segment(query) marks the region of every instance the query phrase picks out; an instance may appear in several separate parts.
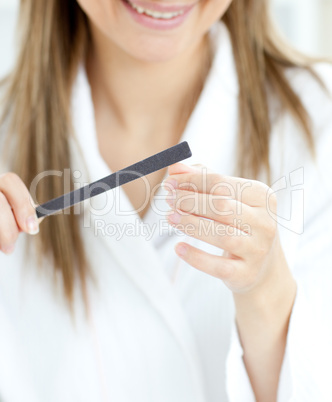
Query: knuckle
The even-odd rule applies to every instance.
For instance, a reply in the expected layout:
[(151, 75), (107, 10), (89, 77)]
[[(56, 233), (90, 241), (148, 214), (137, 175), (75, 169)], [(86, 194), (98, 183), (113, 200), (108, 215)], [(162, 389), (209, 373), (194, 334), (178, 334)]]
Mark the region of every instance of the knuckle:
[(277, 198), (276, 194), (272, 189), (268, 187), (266, 192), (267, 196), (267, 200), (269, 208), (274, 211), (278, 210), (277, 209)]
[(18, 175), (12, 172), (7, 172), (0, 176), (1, 187), (3, 188), (4, 193), (6, 193), (5, 198), (10, 197), (13, 203), (15, 208), (24, 209), (27, 213), (32, 207), (30, 200), (30, 195), (28, 190), (23, 182)]
[[(26, 214), (31, 213), (31, 210), (34, 209), (32, 204), (30, 195), (28, 190), (23, 182), (20, 177), (16, 174), (12, 172), (8, 172), (0, 175), (0, 181), (5, 193), (9, 193), (7, 195), (11, 197), (12, 201), (14, 204), (15, 208), (19, 209), (20, 214)], [(5, 195), (3, 196), (7, 199)]]
[(270, 190), (270, 187), (266, 184), (260, 181), (256, 180), (252, 180), (253, 185), (259, 189), (263, 192), (265, 192), (265, 193)]
[(218, 174), (211, 174), (208, 183), (208, 187), (211, 194), (216, 195), (222, 196), (233, 199), (236, 198), (237, 190), (236, 185), (231, 181), (229, 177)]
[(269, 240), (274, 239), (277, 231), (277, 224), (272, 218), (268, 219), (262, 220), (262, 228), (264, 233), (264, 237)]
[(7, 201), (7, 200), (4, 194), (0, 191), (0, 203), (3, 203)]
[(274, 197), (275, 195), (274, 191), (266, 184), (262, 182), (255, 180), (252, 181), (254, 187), (256, 196), (258, 200), (262, 203), (262, 205), (269, 200), (270, 197)]
[(212, 206), (213, 204), (216, 211), (216, 212), (225, 215), (233, 215), (233, 212), (231, 208), (230, 204), (228, 200), (224, 198), (221, 198), (221, 196), (215, 197), (217, 198), (212, 199)]
[(219, 174), (216, 173), (212, 173), (208, 175), (209, 184), (211, 188), (217, 187), (219, 185), (223, 182), (223, 177)]
[(4, 185), (7, 185), (17, 181), (20, 181), (20, 178), (15, 173), (11, 172), (6, 172), (0, 176), (0, 179)]

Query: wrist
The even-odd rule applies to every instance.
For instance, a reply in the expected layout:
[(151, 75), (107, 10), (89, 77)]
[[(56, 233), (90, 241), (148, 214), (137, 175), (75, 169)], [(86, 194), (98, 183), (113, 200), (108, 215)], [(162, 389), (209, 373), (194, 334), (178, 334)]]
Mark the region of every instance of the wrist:
[(297, 286), (295, 281), (289, 268), (283, 253), (278, 259), (278, 265), (271, 268), (255, 287), (245, 292), (239, 293), (233, 292), (233, 296), (236, 309), (236, 315), (237, 319), (261, 319), (266, 322), (277, 322), (278, 318), (285, 319), (289, 318), (295, 299)]
[(278, 261), (275, 267), (271, 265), (257, 285), (244, 293), (233, 293), (236, 309), (236, 323), (243, 352), (243, 359), (256, 399), (262, 401), (275, 401), (278, 390), (279, 378), (287, 342), (289, 322), (296, 294), (296, 284), (281, 249), (280, 254), (274, 261)]

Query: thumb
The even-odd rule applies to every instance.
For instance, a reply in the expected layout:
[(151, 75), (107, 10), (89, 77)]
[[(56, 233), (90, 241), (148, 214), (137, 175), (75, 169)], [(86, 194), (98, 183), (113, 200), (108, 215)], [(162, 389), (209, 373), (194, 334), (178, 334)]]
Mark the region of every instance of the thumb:
[[(30, 195), (30, 201), (33, 207), (36, 209), (39, 205), (35, 203), (32, 197)], [(39, 225), (45, 218), (45, 215), (44, 217), (38, 218)]]

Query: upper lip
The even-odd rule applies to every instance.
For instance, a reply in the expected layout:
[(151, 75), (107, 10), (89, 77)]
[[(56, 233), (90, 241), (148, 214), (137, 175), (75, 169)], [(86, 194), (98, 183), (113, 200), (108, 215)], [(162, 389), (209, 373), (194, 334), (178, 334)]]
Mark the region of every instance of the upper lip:
[(167, 13), (168, 12), (173, 12), (186, 11), (195, 5), (197, 3), (191, 4), (174, 5), (168, 4), (164, 4), (139, 0), (127, 0), (133, 5), (141, 7), (148, 10)]

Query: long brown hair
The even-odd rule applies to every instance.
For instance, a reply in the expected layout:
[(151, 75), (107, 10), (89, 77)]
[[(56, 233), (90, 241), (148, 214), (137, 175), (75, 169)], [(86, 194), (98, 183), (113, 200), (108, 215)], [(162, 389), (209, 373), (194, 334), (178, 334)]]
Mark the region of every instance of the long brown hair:
[[(6, 124), (6, 132), (16, 145), (16, 157), (11, 167), (29, 187), (36, 175), (47, 170), (62, 170), (70, 167), (69, 136), (72, 132), (70, 113), (71, 88), (80, 62), (85, 55), (88, 41), (88, 25), (86, 16), (75, 0), (21, 0), (19, 25), (20, 31), (20, 44), (15, 67), (5, 81), (5, 96), (1, 122)], [(262, 169), (269, 173), (269, 147), (271, 126), (267, 90), (268, 85), (282, 106), (298, 120), (310, 148), (314, 147), (308, 115), (299, 98), (285, 77), (285, 69), (290, 68), (310, 68), (310, 60), (295, 53), (289, 52), (273, 29), (269, 13), (267, 0), (234, 0), (223, 18), (230, 32), (240, 87), (239, 106), (239, 174), (245, 177), (256, 177)], [(75, 278), (79, 278), (84, 289), (85, 280), (88, 272), (87, 261), (80, 232), (79, 216), (71, 213), (47, 218), (40, 228), (41, 232), (37, 239), (38, 255), (52, 258), (55, 270), (61, 272), (66, 298), (72, 301)], [(61, 194), (63, 186), (58, 177), (51, 176), (46, 180), (41, 181), (37, 189), (37, 199), (40, 204)]]

